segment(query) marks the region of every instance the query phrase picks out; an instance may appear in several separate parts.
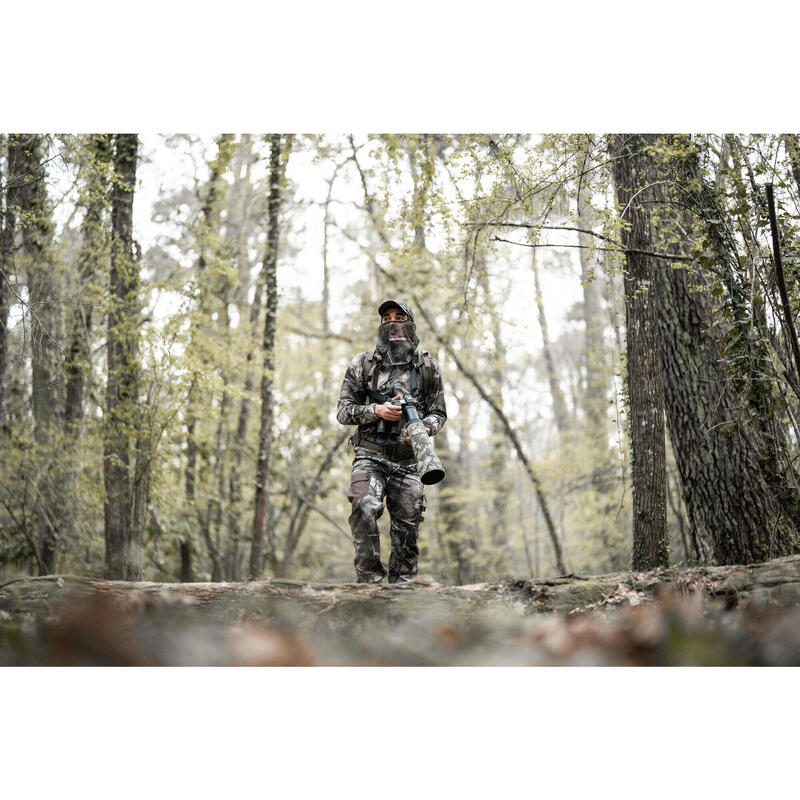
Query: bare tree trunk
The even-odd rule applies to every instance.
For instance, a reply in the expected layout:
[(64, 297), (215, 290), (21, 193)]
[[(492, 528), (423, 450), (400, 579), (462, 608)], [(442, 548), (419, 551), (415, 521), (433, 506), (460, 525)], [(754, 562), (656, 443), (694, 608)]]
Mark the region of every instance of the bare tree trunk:
[(75, 508), (74, 512), (59, 515), (64, 540), (68, 543), (76, 543), (76, 521), (79, 517), (76, 489), (82, 462), (81, 455), (85, 413), (85, 397), (92, 373), (91, 350), (96, 319), (94, 315), (95, 307), (101, 303), (109, 272), (109, 236), (107, 218), (110, 205), (109, 174), (113, 151), (113, 136), (103, 134), (83, 137), (80, 169), (82, 186), (79, 201), (85, 210), (81, 228), (81, 244), (77, 260), (77, 273), (71, 294), (74, 299), (66, 308), (67, 318), (65, 421), (64, 495)]
[(23, 172), (23, 153), (16, 136), (10, 134), (7, 138), (7, 170), (5, 198), (0, 235), (0, 299), (0, 436), (5, 428), (4, 417), (6, 389), (6, 377), (8, 362), (9, 340), (7, 327), (11, 294), (10, 285), (12, 277), (16, 275), (14, 261), (16, 221), (20, 199), (20, 188)]
[[(590, 441), (608, 450), (607, 403), (608, 386), (605, 366), (604, 325), (602, 315), (602, 295), (600, 290), (597, 261), (590, 256), (591, 234), (579, 233), (581, 277), (583, 292), (583, 302), (582, 306), (585, 328), (584, 358), (586, 375), (583, 394), (583, 404)], [(585, 203), (578, 197), (578, 227), (589, 230), (593, 229), (594, 217), (590, 202)]]
[(633, 545), (632, 568), (638, 570), (668, 566), (669, 560), (666, 521), (666, 493), (664, 407), (664, 393), (658, 347), (657, 309), (652, 260), (642, 252), (652, 251), (649, 208), (646, 204), (653, 195), (649, 188), (648, 157), (641, 152), (656, 137), (640, 135), (617, 135), (611, 138), (612, 169), (623, 220), (629, 225), (622, 231), (623, 247), (641, 252), (627, 252), (625, 280), (628, 377), (627, 383), (630, 413), (630, 431), (633, 455)]
[(81, 232), (82, 241), (77, 263), (78, 277), (78, 301), (70, 309), (68, 354), (69, 358), (66, 365), (66, 393), (65, 416), (68, 429), (78, 438), (84, 414), (84, 397), (86, 377), (91, 371), (90, 354), (94, 307), (101, 300), (106, 270), (107, 247), (104, 217), (109, 206), (108, 183), (108, 169), (112, 157), (113, 141), (110, 135), (93, 135), (88, 137), (85, 148), (84, 183), (81, 199), (85, 209)]
[[(751, 563), (797, 551), (797, 499), (786, 484), (778, 483), (772, 451), (762, 433), (763, 426), (737, 398), (728, 375), (720, 341), (722, 334), (713, 321), (710, 279), (703, 268), (691, 266), (676, 269), (670, 266), (656, 271), (656, 283), (667, 418), (695, 550), (710, 541), (718, 563)], [(691, 229), (692, 219), (678, 207), (687, 193), (678, 190), (672, 198), (676, 209), (663, 223), (665, 238), (679, 242), (671, 247), (677, 252), (686, 253), (688, 248), (677, 232), (679, 221), (683, 230)], [(691, 154), (674, 159), (669, 182), (693, 188), (698, 180), (695, 157)], [(724, 269), (724, 259), (717, 267)]]
[[(254, 384), (252, 364), (256, 342), (256, 332), (263, 302), (264, 286), (263, 264), (256, 279), (252, 302), (248, 302), (247, 295), (252, 286), (246, 237), (240, 232), (232, 241), (232, 250), (238, 266), (239, 286), (234, 289), (234, 298), (243, 320), (242, 327), (249, 342), (246, 358), (246, 372), (227, 481), (227, 504), (224, 509), (220, 503), (217, 507), (218, 523), (220, 528), (224, 517), (226, 533), (224, 548), (220, 547), (221, 567), (226, 580), (237, 580), (241, 577), (240, 562), (241, 523), (241, 466), (246, 445), (252, 402), (251, 396)], [(252, 137), (243, 134), (237, 156), (244, 166), (231, 188), (231, 194), (242, 198), (238, 203), (237, 225), (243, 232), (248, 222), (252, 207), (259, 205), (250, 179), (252, 167), (258, 160), (258, 155), (252, 145)], [(230, 436), (227, 425), (224, 432), (225, 450)], [(218, 479), (224, 481), (224, 473), (220, 469)], [(225, 225), (228, 229), (231, 223), (229, 218)], [(226, 394), (224, 400), (230, 401), (230, 396)], [(222, 483), (218, 491), (222, 497)], [(243, 322), (246, 316), (247, 320), (246, 329)]]
[[(184, 495), (187, 509), (195, 509), (195, 491), (196, 457), (197, 450), (194, 435), (195, 421), (192, 414), (187, 421), (187, 460), (184, 475)], [(181, 582), (192, 582), (192, 538), (188, 530), (183, 530), (179, 545)]]
[(539, 269), (536, 259), (537, 249), (531, 249), (532, 255), (531, 264), (534, 277), (535, 289), (535, 300), (538, 312), (538, 316), (543, 342), (543, 353), (553, 406), (554, 417), (559, 435), (566, 431), (568, 415), (563, 391), (561, 387), (556, 369), (549, 337), (545, 311), (539, 277)]
[(132, 429), (136, 422), (136, 363), (139, 321), (137, 312), (139, 284), (138, 265), (133, 253), (132, 214), (137, 162), (138, 136), (134, 134), (117, 134), (116, 140), (112, 197), (112, 239), (110, 289), (112, 306), (108, 314), (106, 406), (104, 438), (104, 450), (106, 578), (125, 580), (128, 576), (128, 556), (132, 509), (130, 462), (130, 444)]
[(10, 136), (9, 161), (19, 165), (20, 180), (16, 188), (16, 221), (21, 233), (21, 251), (28, 290), (27, 311), (30, 318), (31, 366), (31, 401), (34, 424), (34, 438), (40, 469), (35, 479), (38, 513), (38, 537), (41, 556), (40, 568), (48, 575), (54, 571), (58, 529), (55, 510), (58, 506), (62, 474), (56, 451), (54, 438), (57, 431), (56, 418), (61, 412), (56, 378), (57, 364), (55, 342), (58, 338), (58, 307), (53, 303), (56, 273), (52, 250), (53, 224), (51, 218), (45, 182), (45, 142), (40, 135), (26, 134)]
[[(0, 436), (2, 436), (3, 426), (3, 412), (8, 341), (7, 332), (7, 325), (9, 309), (8, 301), (9, 295), (8, 283), (10, 270), (9, 266), (11, 249), (13, 245), (13, 227), (9, 228), (11, 236), (7, 237), (7, 225), (11, 221), (6, 209), (7, 190), (5, 194), (0, 194), (0, 270), (3, 270), (0, 274)], [(3, 186), (2, 163), (2, 155), (5, 148), (5, 137), (0, 134), (0, 186)], [(8, 237), (11, 241), (7, 241)]]
[(224, 455), (227, 450), (227, 429), (226, 425), (229, 401), (226, 378), (220, 405), (220, 412), (215, 441), (212, 475), (205, 515), (201, 515), (198, 508), (199, 522), (203, 538), (207, 544), (212, 564), (212, 582), (223, 580), (223, 559), (219, 539), (219, 522), (221, 518), (224, 489)]
[[(217, 151), (216, 158), (209, 164), (209, 176), (202, 202), (200, 214), (200, 223), (197, 235), (199, 250), (197, 266), (198, 283), (196, 312), (192, 321), (191, 348), (199, 347), (201, 351), (205, 348), (204, 337), (209, 336), (210, 322), (214, 292), (219, 277), (209, 269), (209, 260), (218, 246), (215, 239), (219, 225), (219, 200), (224, 188), (223, 175), (227, 169), (233, 153), (232, 134), (223, 134), (216, 138)], [(210, 539), (205, 528), (201, 511), (197, 506), (195, 498), (195, 484), (197, 479), (198, 433), (198, 422), (202, 413), (200, 409), (202, 378), (202, 371), (197, 369), (192, 377), (192, 388), (186, 410), (187, 456), (185, 475), (186, 497), (191, 510), (200, 523), (203, 537), (209, 545)], [(212, 571), (218, 559), (210, 544), (209, 555), (212, 561)], [(201, 357), (202, 365), (207, 366), (207, 358)], [(184, 535), (191, 537), (188, 532)]]
[[(489, 473), (492, 477), (495, 491), (490, 502), (490, 517), (489, 521), (491, 540), (497, 554), (496, 567), (504, 572), (508, 570), (508, 552), (510, 544), (507, 525), (505, 519), (508, 500), (512, 493), (508, 471), (508, 457), (505, 431), (497, 417), (493, 415), (491, 419), (492, 436), (491, 453), (489, 460)], [(488, 272), (485, 268), (485, 256), (481, 254), (476, 257), (476, 266), (480, 267), (480, 283), (483, 294), (483, 305), (492, 320), (490, 324), (494, 346), (490, 359), (490, 383), (493, 395), (498, 403), (502, 404), (502, 390), (505, 374), (505, 360), (506, 356), (499, 317), (492, 303)]]
[[(667, 477), (667, 495), (670, 507), (672, 511), (676, 526), (678, 530), (684, 556), (684, 563), (688, 565), (693, 563), (693, 559), (690, 550), (687, 532), (687, 527), (680, 501), (680, 491), (678, 486), (676, 492), (673, 492), (672, 483), (670, 477), (672, 473), (668, 470)], [(675, 475), (675, 483), (679, 484), (679, 478)]]
[(180, 569), (180, 582), (193, 582), (192, 559), (192, 554), (191, 543), (188, 539), (184, 538), (179, 541)]
[(524, 509), (524, 496), (518, 486), (517, 495), (518, 522), (520, 527), (525, 557), (530, 578), (536, 578), (536, 570), (534, 561), (532, 557), (528, 533), (528, 525), (525, 518)]
[[(57, 335), (53, 321), (52, 305), (54, 287), (53, 266), (50, 250), (54, 226), (50, 218), (45, 187), (44, 152), (43, 138), (35, 134), (22, 137), (24, 171), (28, 174), (21, 190), (21, 208), (26, 214), (27, 220), (22, 226), (22, 241), (28, 269), (28, 301), (31, 312), (32, 373), (32, 404), (34, 420), (34, 436), (38, 445), (46, 446), (52, 433), (52, 420), (56, 408), (54, 382), (56, 365), (53, 340)], [(47, 554), (42, 553), (47, 563)]]
[(264, 267), (266, 294), (266, 309), (264, 333), (262, 345), (263, 358), (261, 384), (261, 425), (257, 469), (253, 537), (250, 556), (249, 577), (256, 580), (261, 574), (263, 567), (263, 546), (266, 537), (269, 559), (274, 562), (276, 556), (269, 495), (273, 408), (272, 403), (272, 392), (275, 362), (274, 355), (274, 345), (277, 314), (277, 265), (279, 238), (279, 218), (281, 199), (281, 134), (272, 134), (271, 139), (270, 168), (269, 227)]
[[(233, 460), (229, 476), (228, 530), (229, 544), (229, 556), (227, 560), (230, 580), (236, 580), (238, 575), (240, 528), (241, 476), (241, 468), (252, 406), (251, 394), (254, 386), (254, 377), (252, 369), (253, 348), (249, 347), (247, 354), (247, 367), (236, 433)], [(253, 337), (260, 316), (264, 292), (264, 270), (263, 265), (257, 277), (253, 301), (250, 308), (248, 336)]]
[(328, 260), (328, 231), (330, 223), (330, 206), (332, 198), (333, 189), (341, 164), (336, 164), (333, 173), (328, 181), (328, 189), (324, 205), (323, 238), (322, 252), (323, 266), (322, 309), (322, 329), (325, 334), (330, 333), (329, 307), (330, 303), (330, 274)]

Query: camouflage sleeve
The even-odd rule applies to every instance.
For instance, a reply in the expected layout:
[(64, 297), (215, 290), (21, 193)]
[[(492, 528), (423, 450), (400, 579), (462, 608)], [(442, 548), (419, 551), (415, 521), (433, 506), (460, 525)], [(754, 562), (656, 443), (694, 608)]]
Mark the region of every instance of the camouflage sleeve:
[(433, 379), (433, 389), (425, 410), (426, 411), (423, 421), (430, 430), (430, 435), (434, 436), (441, 430), (447, 419), (447, 415), (441, 370), (439, 363), (436, 359), (431, 359), (434, 370)]
[(363, 369), (364, 363), (363, 354), (359, 354), (353, 358), (347, 369), (339, 396), (337, 407), (337, 420), (343, 425), (360, 424), (367, 424), (374, 421), (378, 418), (374, 411), (375, 403), (370, 402), (364, 403), (368, 399), (363, 389)]

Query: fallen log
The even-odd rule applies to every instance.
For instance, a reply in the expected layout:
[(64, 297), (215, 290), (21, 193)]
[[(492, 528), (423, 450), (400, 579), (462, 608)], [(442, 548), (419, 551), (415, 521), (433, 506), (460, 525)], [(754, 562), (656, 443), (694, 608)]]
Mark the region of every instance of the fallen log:
[[(517, 664), (800, 663), (800, 555), (752, 565), (660, 570), (640, 573), (622, 572), (596, 576), (568, 575), (548, 580), (510, 580), (456, 587), (421, 581), (411, 584), (326, 584), (284, 580), (181, 584), (111, 581), (65, 575), (11, 580), (0, 586), (0, 664), (263, 664), (267, 665), (408, 664)], [(699, 637), (702, 648), (683, 647)], [(676, 651), (664, 643), (683, 641)]]

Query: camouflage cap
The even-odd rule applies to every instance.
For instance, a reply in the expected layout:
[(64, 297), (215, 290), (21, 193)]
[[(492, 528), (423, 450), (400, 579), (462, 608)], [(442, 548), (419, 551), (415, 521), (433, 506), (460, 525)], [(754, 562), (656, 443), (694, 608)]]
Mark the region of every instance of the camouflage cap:
[(381, 303), (378, 309), (379, 318), (380, 316), (381, 318), (387, 309), (395, 307), (400, 309), (405, 313), (409, 320), (415, 322), (414, 315), (409, 305), (403, 301), (394, 299), (387, 299)]

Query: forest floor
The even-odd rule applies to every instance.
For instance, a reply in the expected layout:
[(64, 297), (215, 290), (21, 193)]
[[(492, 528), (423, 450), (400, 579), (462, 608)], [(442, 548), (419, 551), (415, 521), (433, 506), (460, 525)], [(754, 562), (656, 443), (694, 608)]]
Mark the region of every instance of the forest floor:
[(532, 665), (800, 665), (800, 559), (799, 555), (755, 565), (674, 569), (640, 573), (624, 572), (588, 577), (573, 575), (543, 580), (514, 580), (453, 587), (423, 582), (395, 585), (323, 584), (276, 580), (235, 583), (175, 584), (97, 580), (66, 575), (17, 579), (0, 585), (0, 665), (323, 665), (523, 666)]

